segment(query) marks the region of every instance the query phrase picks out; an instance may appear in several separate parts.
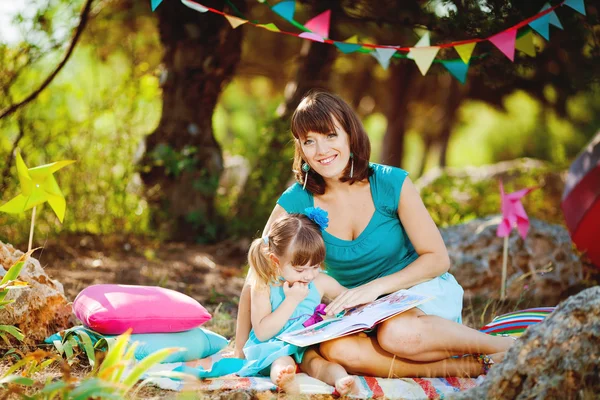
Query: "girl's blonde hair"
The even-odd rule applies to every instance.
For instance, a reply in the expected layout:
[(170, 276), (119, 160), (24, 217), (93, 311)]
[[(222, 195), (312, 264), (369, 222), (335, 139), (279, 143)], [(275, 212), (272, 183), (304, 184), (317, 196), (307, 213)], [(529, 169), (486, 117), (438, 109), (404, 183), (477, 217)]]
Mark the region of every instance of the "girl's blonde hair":
[(319, 226), (304, 214), (288, 214), (273, 223), (267, 235), (252, 242), (248, 256), (248, 262), (254, 274), (254, 283), (268, 285), (277, 281), (279, 277), (280, 271), (270, 258), (272, 254), (280, 260), (285, 259), (290, 261), (293, 266), (315, 265), (323, 263), (325, 256), (325, 247)]

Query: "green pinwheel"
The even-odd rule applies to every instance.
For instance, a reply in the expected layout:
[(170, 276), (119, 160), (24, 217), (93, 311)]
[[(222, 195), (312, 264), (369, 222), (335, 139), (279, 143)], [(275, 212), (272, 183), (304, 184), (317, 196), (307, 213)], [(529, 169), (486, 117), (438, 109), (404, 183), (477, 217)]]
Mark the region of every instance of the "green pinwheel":
[(65, 198), (53, 174), (60, 169), (75, 162), (74, 160), (70, 160), (60, 161), (28, 169), (19, 153), (15, 159), (22, 192), (14, 198), (0, 207), (0, 211), (11, 213), (20, 213), (33, 208), (43, 203), (48, 202), (60, 221), (63, 222), (66, 206)]

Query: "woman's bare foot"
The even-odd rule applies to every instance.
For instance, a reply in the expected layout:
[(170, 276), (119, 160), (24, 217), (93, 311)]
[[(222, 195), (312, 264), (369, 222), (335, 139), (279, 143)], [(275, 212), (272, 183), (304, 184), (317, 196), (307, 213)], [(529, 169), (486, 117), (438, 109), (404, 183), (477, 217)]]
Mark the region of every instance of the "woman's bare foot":
[(275, 377), (274, 383), (280, 388), (287, 393), (298, 393), (300, 392), (298, 384), (295, 378), (296, 371), (296, 367), (292, 365), (288, 365), (282, 367), (277, 373)]
[(355, 376), (346, 376), (339, 379), (335, 382), (335, 386), (336, 390), (340, 396), (344, 396), (350, 394), (357, 394), (358, 390), (358, 386), (357, 381)]
[(497, 353), (491, 354), (489, 355), (494, 362), (494, 363), (498, 363), (502, 362), (506, 354), (506, 352), (499, 352)]

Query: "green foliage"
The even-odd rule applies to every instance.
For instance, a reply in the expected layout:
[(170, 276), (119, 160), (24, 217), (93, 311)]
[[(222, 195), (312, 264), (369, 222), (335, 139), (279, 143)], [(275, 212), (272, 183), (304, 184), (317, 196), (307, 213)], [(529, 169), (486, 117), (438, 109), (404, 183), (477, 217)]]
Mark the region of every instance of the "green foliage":
[[(500, 213), (500, 198), (498, 181), (493, 179), (475, 180), (467, 176), (453, 176), (443, 172), (440, 176), (421, 190), (421, 196), (425, 205), (438, 227), (445, 227), (466, 222), (473, 219), (489, 215)], [(564, 224), (560, 203), (561, 191), (554, 186), (551, 176), (560, 172), (559, 168), (551, 166), (529, 170), (522, 172), (517, 166), (505, 174), (505, 189), (507, 193), (527, 187), (541, 187), (523, 198), (523, 204), (529, 216), (553, 223)]]
[[(95, 366), (89, 374), (80, 381), (74, 380), (69, 371), (68, 365), (63, 365), (63, 378), (55, 381), (46, 381), (34, 395), (29, 397), (17, 391), (13, 392), (22, 394), (21, 398), (35, 400), (85, 400), (90, 398), (107, 399), (124, 399), (132, 393), (135, 386), (142, 377), (152, 366), (163, 361), (172, 353), (181, 350), (177, 348), (162, 349), (151, 354), (140, 361), (136, 361), (134, 354), (137, 343), (129, 344), (130, 334), (126, 333), (110, 340), (110, 345), (105, 341), (101, 346), (109, 347), (101, 363)], [(28, 354), (9, 368), (0, 381), (0, 388), (6, 388), (12, 385), (32, 386), (37, 385), (31, 377), (35, 374), (45, 369), (54, 362), (65, 362), (55, 355), (38, 350)], [(87, 347), (88, 334), (82, 330), (77, 333), (77, 337)], [(65, 338), (64, 343), (76, 340), (72, 330)], [(89, 348), (85, 353), (93, 354), (93, 350)], [(148, 380), (144, 380), (139, 386), (144, 386)]]
[[(0, 282), (0, 311), (8, 305), (12, 303), (16, 300), (4, 300), (9, 291), (8, 290), (21, 288), (28, 285), (27, 283), (17, 280), (27, 259), (35, 249), (23, 255), (15, 264), (10, 267)], [(20, 329), (11, 325), (0, 325), (0, 338), (10, 347), (11, 345), (7, 335), (10, 335), (20, 341), (24, 340), (24, 336)]]
[(193, 156), (197, 152), (197, 148), (193, 146), (185, 146), (180, 153), (167, 144), (159, 144), (150, 155), (151, 158), (156, 166), (160, 166), (164, 167), (166, 174), (169, 176), (179, 177), (182, 172), (195, 170), (197, 162)]

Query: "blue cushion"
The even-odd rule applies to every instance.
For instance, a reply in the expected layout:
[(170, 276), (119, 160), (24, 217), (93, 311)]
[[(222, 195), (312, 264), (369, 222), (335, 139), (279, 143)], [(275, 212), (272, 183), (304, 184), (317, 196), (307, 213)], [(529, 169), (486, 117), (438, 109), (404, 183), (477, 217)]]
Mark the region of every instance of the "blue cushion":
[(163, 361), (163, 363), (184, 362), (207, 357), (212, 355), (225, 348), (228, 344), (228, 340), (220, 335), (203, 328), (196, 328), (188, 331), (169, 333), (131, 334), (131, 342), (137, 341), (138, 343), (135, 353), (135, 359), (141, 360), (154, 352), (164, 348), (175, 347), (185, 348), (186, 350), (177, 352), (172, 354)]
[[(158, 333), (132, 334), (130, 338), (130, 343), (138, 342), (134, 355), (137, 360), (141, 360), (156, 351), (166, 348), (185, 348), (186, 350), (180, 351), (172, 354), (163, 361), (163, 363), (183, 362), (208, 357), (220, 351), (228, 345), (228, 340), (224, 337), (218, 334), (203, 328), (196, 328), (188, 331), (169, 333)], [(68, 330), (82, 330), (89, 334), (93, 345), (102, 337), (109, 338), (115, 338), (115, 335), (103, 335), (82, 326), (78, 326)], [(64, 330), (45, 339), (45, 342), (51, 344), (55, 340), (62, 341)], [(79, 342), (76, 335), (75, 339)]]

